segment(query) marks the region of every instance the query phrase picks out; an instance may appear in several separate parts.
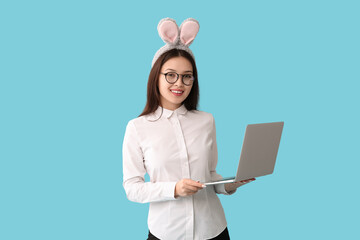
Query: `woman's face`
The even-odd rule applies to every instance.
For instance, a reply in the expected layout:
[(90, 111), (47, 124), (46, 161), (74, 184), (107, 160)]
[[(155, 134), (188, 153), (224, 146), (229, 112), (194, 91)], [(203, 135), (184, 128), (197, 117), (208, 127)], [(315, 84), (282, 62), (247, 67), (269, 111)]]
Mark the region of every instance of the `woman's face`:
[(183, 75), (179, 75), (178, 79), (175, 83), (171, 84), (167, 82), (164, 74), (172, 72), (173, 73), (181, 74), (185, 74), (187, 78), (193, 75), (193, 69), (191, 63), (185, 58), (180, 56), (176, 57), (170, 59), (164, 63), (161, 69), (160, 73), (159, 80), (158, 85), (160, 93), (160, 99), (162, 107), (170, 110), (174, 110), (181, 106), (182, 102), (186, 99), (190, 92), (192, 87), (193, 81), (190, 86), (184, 85), (182, 79)]

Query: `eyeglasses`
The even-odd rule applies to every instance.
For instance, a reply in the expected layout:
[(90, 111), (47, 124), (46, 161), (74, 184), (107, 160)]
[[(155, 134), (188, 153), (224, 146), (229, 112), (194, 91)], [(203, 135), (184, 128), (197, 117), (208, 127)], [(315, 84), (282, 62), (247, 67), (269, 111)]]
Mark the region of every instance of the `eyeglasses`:
[(194, 79), (194, 76), (191, 74), (179, 74), (175, 72), (170, 72), (166, 73), (160, 73), (166, 76), (165, 77), (165, 78), (168, 83), (173, 84), (179, 79), (179, 75), (183, 76), (182, 77), (182, 80), (183, 84), (189, 86), (193, 83)]

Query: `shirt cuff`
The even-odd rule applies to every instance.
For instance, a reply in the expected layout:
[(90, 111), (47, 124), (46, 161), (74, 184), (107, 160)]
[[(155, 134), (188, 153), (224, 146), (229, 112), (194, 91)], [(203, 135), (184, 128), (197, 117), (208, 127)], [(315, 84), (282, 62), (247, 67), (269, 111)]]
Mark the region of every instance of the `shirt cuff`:
[(172, 200), (177, 200), (177, 198), (175, 198), (175, 187), (177, 182), (168, 182), (164, 184), (164, 194), (167, 199)]

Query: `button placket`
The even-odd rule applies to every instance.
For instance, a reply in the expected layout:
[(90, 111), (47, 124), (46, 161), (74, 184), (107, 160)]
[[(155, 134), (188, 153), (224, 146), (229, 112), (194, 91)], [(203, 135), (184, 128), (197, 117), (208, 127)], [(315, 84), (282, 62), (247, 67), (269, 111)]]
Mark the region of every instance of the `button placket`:
[[(182, 177), (190, 179), (191, 178), (190, 173), (190, 169), (188, 155), (185, 140), (179, 119), (177, 114), (176, 113), (172, 115), (171, 120), (175, 128), (175, 132), (179, 147), (180, 153), (180, 157), (181, 165)], [(189, 196), (184, 199), (185, 200), (186, 210), (187, 221), (186, 228), (186, 235), (185, 239), (193, 239), (194, 230), (193, 225), (194, 227), (194, 217), (193, 200), (193, 196)]]
[(188, 156), (185, 141), (181, 127), (180, 121), (179, 120), (177, 114), (173, 114), (173, 116), (172, 120), (175, 127), (175, 131), (180, 151), (180, 157), (182, 173), (183, 178), (191, 178), (190, 173), (190, 169), (189, 167)]

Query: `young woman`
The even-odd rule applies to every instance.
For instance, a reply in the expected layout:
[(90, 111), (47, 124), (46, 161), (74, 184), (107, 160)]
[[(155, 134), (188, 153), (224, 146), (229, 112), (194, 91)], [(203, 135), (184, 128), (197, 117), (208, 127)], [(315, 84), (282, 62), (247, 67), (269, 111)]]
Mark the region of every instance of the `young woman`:
[[(160, 36), (167, 44), (156, 53), (153, 62), (148, 81), (147, 96), (147, 102), (144, 110), (139, 117), (129, 121), (126, 130), (123, 145), (123, 183), (128, 199), (135, 202), (150, 203), (148, 219), (149, 234), (147, 239), (229, 239), (225, 215), (217, 194), (224, 194), (228, 195), (234, 193), (238, 187), (256, 179), (232, 183), (206, 186), (201, 183), (223, 178), (216, 173), (217, 155), (216, 135), (214, 119), (212, 114), (197, 110), (199, 95), (199, 89), (196, 66), (193, 54), (188, 47), (194, 39), (199, 29), (198, 21), (191, 19), (186, 19), (179, 29), (174, 20), (167, 18), (160, 21), (158, 28)], [(144, 176), (147, 172), (150, 178), (150, 182), (144, 182)]]

